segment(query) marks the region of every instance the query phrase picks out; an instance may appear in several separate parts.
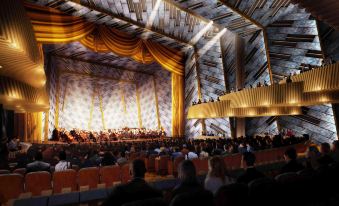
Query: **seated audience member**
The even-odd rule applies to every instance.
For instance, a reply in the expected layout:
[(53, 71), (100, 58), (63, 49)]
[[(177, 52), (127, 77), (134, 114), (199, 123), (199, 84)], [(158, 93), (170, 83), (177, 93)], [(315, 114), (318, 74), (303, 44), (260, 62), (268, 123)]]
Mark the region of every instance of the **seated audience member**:
[(243, 183), (247, 184), (253, 180), (259, 178), (264, 177), (264, 175), (255, 168), (254, 165), (256, 158), (254, 154), (249, 152), (245, 152), (243, 155), (243, 161), (245, 162), (246, 168), (245, 173), (240, 176), (239, 177), (237, 180), (238, 183)]
[(319, 164), (318, 160), (321, 156), (321, 153), (319, 151), (317, 146), (316, 145), (312, 145), (308, 147), (306, 153), (306, 168), (309, 169), (314, 169), (314, 170), (318, 169), (320, 165)]
[(148, 185), (144, 179), (146, 171), (146, 169), (144, 161), (140, 159), (136, 159), (131, 163), (130, 168), (130, 172), (132, 176), (132, 180), (126, 184), (120, 185), (114, 188), (111, 194), (108, 198), (102, 205), (105, 206), (113, 206), (111, 205), (118, 206), (126, 204), (124, 203), (133, 202), (139, 200), (144, 200), (153, 198), (162, 197), (161, 193)]
[(125, 151), (122, 151), (120, 154), (120, 156), (117, 160), (118, 165), (121, 165), (119, 166), (126, 164), (128, 161), (126, 157), (125, 156)]
[(322, 143), (320, 147), (320, 151), (321, 155), (318, 160), (318, 162), (320, 165), (321, 166), (325, 166), (325, 167), (333, 163), (334, 163), (334, 161), (330, 155), (331, 150), (330, 148), (330, 144), (328, 143)]
[(339, 163), (339, 142), (338, 140), (334, 140), (336, 141), (333, 141), (332, 145), (332, 149), (330, 154), (333, 160), (337, 163)]
[(180, 181), (180, 183), (176, 186), (172, 192), (172, 198), (173, 198), (177, 195), (186, 193), (197, 192), (203, 190), (203, 187), (199, 183), (196, 176), (196, 170), (194, 165), (191, 160), (186, 160), (181, 162), (178, 168), (178, 177)]
[(170, 206), (187, 206), (191, 205), (196, 206), (214, 206), (214, 200), (213, 195), (210, 191), (204, 190), (201, 190), (197, 191), (189, 192), (177, 195), (172, 201), (171, 200)]
[(226, 170), (224, 162), (222, 158), (216, 156), (212, 158), (210, 158), (208, 163), (209, 169), (207, 176), (204, 183), (204, 188), (215, 194), (220, 187), (224, 185), (228, 185), (229, 184), (234, 183), (234, 180), (229, 176), (227, 171)]
[(187, 158), (190, 160), (198, 158), (198, 156), (195, 152), (191, 151), (187, 154)]
[(7, 146), (9, 151), (14, 152), (12, 151), (17, 151), (18, 149), (18, 143), (16, 139), (14, 138), (12, 139), (8, 142), (8, 146)]
[(102, 166), (106, 166), (115, 165), (116, 161), (116, 160), (111, 152), (107, 151), (104, 154), (103, 159), (102, 157), (101, 164)]
[(31, 163), (27, 164), (26, 169), (26, 173), (33, 172), (42, 171), (46, 171), (50, 172), (50, 164), (47, 163), (42, 161), (43, 159), (42, 153), (41, 151), (37, 151), (34, 158), (35, 161)]
[(66, 159), (66, 152), (62, 150), (62, 151), (59, 152), (59, 162), (56, 164), (55, 169), (56, 172), (61, 171), (63, 171), (71, 168), (71, 166), (70, 162), (67, 162)]
[(174, 151), (171, 155), (171, 156), (173, 160), (178, 157), (183, 156), (181, 152), (180, 152), (178, 147), (174, 147)]
[(295, 149), (293, 148), (289, 148), (285, 151), (284, 155), (284, 159), (287, 161), (286, 165), (283, 166), (281, 170), (281, 173), (293, 172), (297, 172), (305, 168), (301, 165), (301, 164), (297, 162), (297, 153)]
[(215, 197), (215, 206), (243, 206), (248, 205), (248, 188), (246, 184), (237, 183), (233, 183), (233, 184), (223, 186), (216, 192)]

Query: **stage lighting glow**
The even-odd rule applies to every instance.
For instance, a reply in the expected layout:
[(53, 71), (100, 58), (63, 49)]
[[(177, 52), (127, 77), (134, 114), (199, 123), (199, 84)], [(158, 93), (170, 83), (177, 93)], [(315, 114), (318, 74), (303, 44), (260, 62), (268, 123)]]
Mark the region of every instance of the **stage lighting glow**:
[(200, 55), (204, 55), (215, 43), (219, 41), (220, 37), (227, 31), (225, 27), (224, 29), (223, 29), (218, 33), (209, 41), (199, 50), (199, 53)]
[(155, 19), (157, 13), (160, 6), (161, 0), (157, 0), (154, 6), (146, 24), (146, 28), (149, 29), (151, 28)]
[(213, 21), (210, 21), (207, 25), (196, 34), (189, 42), (190, 44), (195, 45), (206, 32), (212, 27), (213, 23)]

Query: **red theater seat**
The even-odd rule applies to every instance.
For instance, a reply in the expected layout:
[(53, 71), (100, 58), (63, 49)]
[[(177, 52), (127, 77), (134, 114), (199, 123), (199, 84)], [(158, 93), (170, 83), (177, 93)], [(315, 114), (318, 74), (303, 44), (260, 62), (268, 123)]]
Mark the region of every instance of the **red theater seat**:
[(77, 181), (76, 183), (77, 178), (77, 174), (75, 170), (71, 169), (63, 171), (53, 173), (53, 192), (56, 193), (61, 193), (63, 188), (71, 188), (71, 191), (76, 191), (77, 189)]
[(133, 178), (131, 177), (129, 169), (129, 164), (126, 164), (122, 166), (121, 169), (121, 181), (122, 183), (126, 183)]
[(20, 174), (24, 176), (26, 173), (26, 168), (18, 168), (14, 170), (13, 173), (18, 174)]
[(155, 170), (155, 157), (156, 159), (157, 155), (153, 154), (151, 155), (147, 158), (145, 158), (145, 162), (146, 168), (148, 172), (154, 172)]
[(4, 175), (0, 175), (0, 203), (3, 204), (7, 202), (8, 200), (13, 199), (19, 197), (19, 196), (23, 191), (24, 179), (22, 175), (18, 174), (2, 174)]
[(170, 160), (169, 156), (160, 156), (160, 158), (157, 158), (155, 161), (155, 169), (157, 174), (162, 175), (167, 175), (168, 171), (168, 161)]
[(97, 186), (99, 183), (99, 169), (96, 167), (92, 167), (88, 168), (83, 168), (78, 171), (78, 183), (79, 187), (84, 186), (89, 186), (90, 190), (91, 189), (97, 188)]
[(178, 167), (181, 162), (185, 160), (184, 156), (178, 156), (180, 157), (176, 157), (173, 162), (173, 175), (176, 177), (178, 174)]
[(110, 187), (114, 185), (112, 183), (121, 181), (121, 170), (119, 166), (105, 166), (101, 168), (100, 169), (100, 181), (101, 183), (105, 183), (106, 187)]
[(25, 179), (25, 191), (27, 192), (31, 192), (33, 196), (37, 196), (42, 194), (40, 193), (45, 190), (49, 190), (52, 188), (51, 185), (51, 175), (50, 173), (45, 171), (40, 171), (42, 172), (34, 172), (26, 174)]

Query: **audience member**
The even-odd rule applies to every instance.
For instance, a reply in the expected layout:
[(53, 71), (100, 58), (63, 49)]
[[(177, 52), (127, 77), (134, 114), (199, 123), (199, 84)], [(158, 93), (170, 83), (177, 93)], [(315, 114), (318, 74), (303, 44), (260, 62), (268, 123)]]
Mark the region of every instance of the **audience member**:
[(334, 140), (336, 141), (333, 141), (332, 145), (332, 149), (330, 154), (331, 154), (332, 159), (337, 163), (339, 163), (339, 140)]
[(301, 165), (301, 164), (297, 162), (297, 154), (296, 150), (292, 147), (286, 150), (284, 154), (284, 158), (287, 163), (282, 167), (281, 172), (282, 173), (293, 172), (297, 172), (305, 168)]
[(104, 154), (104, 155), (101, 161), (101, 165), (103, 166), (107, 166), (114, 165), (116, 164), (116, 160), (113, 155), (110, 151), (106, 151)]
[(246, 169), (245, 171), (237, 180), (238, 183), (243, 183), (247, 184), (253, 180), (259, 178), (263, 177), (265, 176), (254, 167), (254, 166), (256, 158), (254, 154), (250, 152), (245, 152), (243, 155), (243, 161), (244, 161), (246, 165)]
[(55, 166), (55, 170), (56, 172), (61, 171), (63, 171), (71, 168), (71, 166), (70, 162), (66, 161), (66, 152), (63, 150), (59, 152), (59, 161)]
[(331, 164), (335, 162), (334, 161), (333, 159), (330, 155), (331, 150), (330, 146), (331, 147), (329, 143), (322, 143), (320, 146), (320, 151), (321, 155), (318, 160), (319, 165), (323, 167), (326, 167)]
[(203, 188), (198, 181), (196, 175), (196, 170), (194, 164), (189, 160), (184, 160), (179, 164), (178, 171), (178, 177), (181, 183), (177, 185), (172, 192), (172, 198), (173, 198), (177, 195), (186, 193), (197, 192), (203, 190)]
[(121, 185), (115, 187), (110, 195), (102, 205), (105, 206), (112, 206), (110, 205), (118, 206), (123, 205), (126, 203), (141, 200), (149, 199), (153, 198), (162, 197), (161, 193), (148, 185), (144, 179), (146, 171), (146, 169), (144, 161), (140, 159), (135, 159), (130, 165), (130, 171), (132, 179), (129, 183)]
[(229, 184), (234, 183), (234, 179), (229, 176), (224, 163), (223, 159), (217, 156), (210, 158), (208, 163), (209, 169), (207, 176), (205, 179), (204, 186), (205, 189), (208, 190), (214, 194), (215, 194), (220, 187), (224, 185), (228, 185)]
[(315, 170), (319, 168), (319, 166), (320, 166), (318, 161), (321, 156), (321, 153), (319, 151), (317, 146), (316, 145), (312, 145), (308, 147), (306, 153), (306, 168), (309, 169), (313, 169)]
[(50, 172), (50, 164), (42, 161), (43, 160), (43, 156), (41, 151), (37, 151), (34, 158), (35, 161), (31, 163), (27, 164), (26, 169), (26, 173), (41, 171), (46, 171)]
[(119, 166), (126, 164), (128, 161), (126, 157), (125, 156), (125, 151), (121, 151), (120, 156), (117, 160), (118, 165), (121, 165)]

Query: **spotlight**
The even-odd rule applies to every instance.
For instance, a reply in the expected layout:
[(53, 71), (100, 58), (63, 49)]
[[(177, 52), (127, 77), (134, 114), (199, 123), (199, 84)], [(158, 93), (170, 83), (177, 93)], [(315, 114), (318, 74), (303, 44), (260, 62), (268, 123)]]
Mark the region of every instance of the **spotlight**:
[(209, 41), (199, 50), (199, 54), (202, 55), (203, 55), (218, 41), (223, 34), (227, 31), (225, 27), (224, 29), (223, 29), (218, 33)]
[(157, 0), (153, 8), (149, 18), (146, 24), (146, 28), (149, 29), (152, 27), (154, 21), (158, 10), (160, 6), (161, 0)]

